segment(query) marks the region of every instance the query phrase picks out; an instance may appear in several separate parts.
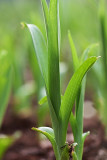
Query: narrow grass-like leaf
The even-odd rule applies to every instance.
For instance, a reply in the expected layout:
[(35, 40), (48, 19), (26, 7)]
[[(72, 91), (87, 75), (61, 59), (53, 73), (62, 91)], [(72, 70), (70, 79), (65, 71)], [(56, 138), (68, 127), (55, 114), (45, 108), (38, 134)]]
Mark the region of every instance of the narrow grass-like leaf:
[(73, 60), (74, 71), (76, 71), (79, 66), (79, 61), (76, 50), (74, 43), (71, 36), (70, 31), (68, 31), (69, 43), (70, 43), (71, 51), (73, 59)]
[[(49, 12), (48, 6), (46, 0), (41, 0), (42, 5), (45, 19), (46, 27), (47, 32), (48, 32), (48, 24)], [(48, 34), (49, 33), (47, 33), (47, 34)]]
[[(39, 102), (39, 105), (41, 105), (47, 102), (47, 96), (46, 96), (42, 98), (41, 98)], [(61, 101), (63, 99), (63, 95), (61, 95)]]
[(59, 65), (59, 54), (58, 37), (58, 16), (57, 18), (58, 10), (58, 1), (56, 0), (50, 0), (49, 14), (48, 29), (48, 71), (49, 93), (50, 98), (53, 106), (58, 117), (59, 113), (59, 110), (61, 102), (60, 91), (60, 82)]
[(35, 50), (39, 65), (43, 78), (45, 82), (45, 84), (48, 90), (48, 51), (45, 40), (41, 32), (35, 25), (31, 24), (27, 24), (27, 26), (31, 34)]
[(77, 154), (78, 159), (82, 159), (83, 149), (82, 137), (83, 131), (83, 110), (84, 100), (85, 88), (86, 80), (86, 76), (85, 76), (82, 82), (82, 84), (79, 91), (78, 97), (76, 103), (76, 118), (77, 128), (75, 130), (76, 134), (74, 136), (75, 141), (79, 144), (75, 147), (76, 156)]
[(79, 68), (74, 74), (69, 83), (64, 95), (60, 110), (60, 114), (62, 121), (61, 121), (63, 125), (61, 125), (61, 131), (60, 135), (61, 133), (62, 143), (63, 141), (62, 146), (65, 142), (65, 141), (67, 129), (68, 124), (71, 113), (75, 99), (77, 95), (79, 87), (80, 87), (81, 83), (81, 82), (83, 78), (86, 73), (96, 61), (98, 59), (95, 57), (90, 57), (92, 58), (88, 58)]
[(59, 154), (57, 146), (55, 140), (54, 132), (52, 128), (47, 127), (43, 127), (35, 128), (33, 126), (32, 130), (36, 131), (40, 133), (41, 133), (47, 137), (47, 138), (51, 143), (53, 147), (54, 152), (57, 159), (59, 159)]
[(48, 99), (48, 102), (50, 107), (51, 117), (52, 115), (52, 120), (54, 120), (56, 124), (57, 119), (56, 112), (56, 111), (52, 103), (52, 99), (50, 97), (49, 92), (48, 77), (48, 52), (47, 48), (46, 43), (42, 34), (38, 28), (34, 25), (30, 24), (27, 24), (27, 25), (29, 29), (30, 30), (34, 45), (36, 53), (36, 54), (38, 61), (39, 65), (43, 78), (45, 82)]
[[(82, 140), (83, 128), (83, 109), (84, 99), (85, 89), (86, 79), (86, 75), (83, 80), (82, 84), (79, 90), (77, 95), (75, 108), (76, 108), (75, 110), (76, 114), (75, 112), (76, 116), (76, 126), (74, 126), (72, 119), (73, 118), (71, 114), (70, 121), (73, 132), (75, 142), (79, 143), (78, 144), (75, 148), (76, 156), (77, 154), (78, 159), (82, 159), (83, 149), (83, 145), (84, 145)], [(97, 44), (93, 44), (91, 45), (84, 51), (79, 64), (81, 64), (87, 59), (93, 48), (97, 46)]]
[(73, 135), (75, 136), (76, 135), (76, 131), (77, 125), (76, 118), (73, 114), (73, 112), (71, 112), (70, 118), (70, 122), (72, 129)]
[(60, 3), (59, 0), (57, 0), (58, 2), (56, 3), (58, 3), (57, 10), (57, 16), (58, 30), (58, 44), (59, 54), (60, 56), (60, 45), (61, 41), (60, 43), (61, 39), (61, 35), (60, 22), (60, 5), (61, 1)]
[[(48, 80), (47, 76), (48, 78), (48, 53), (47, 53), (48, 51), (47, 50), (46, 43), (42, 34), (38, 28), (34, 25), (29, 24), (27, 25), (29, 29), (30, 30), (34, 45), (36, 53), (36, 54), (38, 61), (41, 71), (43, 77), (45, 82), (47, 95), (48, 102), (49, 104), (50, 112), (52, 119), (52, 124), (53, 128), (57, 131), (58, 127), (57, 124), (58, 126), (58, 119), (54, 105), (52, 103), (52, 99), (49, 94)], [(57, 92), (56, 90), (55, 91), (56, 94), (55, 95), (56, 97)], [(54, 85), (54, 90), (55, 88), (56, 89), (55, 87)], [(57, 135), (57, 133), (54, 134)], [(55, 99), (54, 100), (56, 103)], [(53, 91), (52, 92), (53, 94)]]

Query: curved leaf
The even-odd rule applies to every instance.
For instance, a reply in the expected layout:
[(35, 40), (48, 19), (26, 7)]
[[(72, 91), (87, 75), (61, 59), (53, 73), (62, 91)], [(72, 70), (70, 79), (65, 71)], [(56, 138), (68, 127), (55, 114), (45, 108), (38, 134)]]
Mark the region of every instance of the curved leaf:
[(34, 128), (33, 126), (32, 130), (36, 131), (40, 133), (41, 133), (46, 136), (49, 141), (50, 141), (53, 147), (54, 152), (57, 159), (59, 160), (59, 155), (60, 157), (58, 150), (57, 145), (55, 141), (55, 138), (53, 129), (49, 127), (44, 127)]
[(47, 138), (51, 136), (53, 138), (55, 138), (53, 129), (49, 127), (44, 127), (34, 128), (33, 126), (32, 130), (35, 130), (45, 135)]
[(48, 90), (48, 51), (45, 40), (41, 32), (35, 25), (31, 24), (26, 24), (31, 34), (35, 50), (36, 55), (38, 60), (38, 62), (43, 78), (45, 82), (45, 84)]
[(90, 131), (87, 132), (82, 134), (82, 142), (84, 146), (84, 142), (86, 138), (90, 133)]
[(96, 61), (97, 59), (97, 57), (90, 57), (92, 58), (88, 58), (79, 68), (74, 74), (69, 83), (64, 95), (60, 110), (61, 121), (63, 125), (61, 125), (61, 131), (60, 135), (61, 133), (62, 143), (63, 141), (62, 146), (65, 142), (65, 141), (67, 129), (68, 124), (71, 113), (75, 99), (77, 95), (79, 87), (80, 87), (81, 83), (81, 82), (83, 78), (86, 73)]

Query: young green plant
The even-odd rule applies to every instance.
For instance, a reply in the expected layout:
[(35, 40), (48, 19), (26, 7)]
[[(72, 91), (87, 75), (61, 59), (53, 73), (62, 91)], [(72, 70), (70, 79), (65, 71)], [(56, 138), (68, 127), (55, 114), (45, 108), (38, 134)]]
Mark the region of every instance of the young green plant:
[[(78, 160), (81, 160), (82, 159), (83, 149), (85, 139), (90, 132), (88, 131), (87, 133), (83, 133), (83, 112), (84, 108), (83, 110), (84, 100), (85, 89), (86, 81), (86, 76), (85, 76), (80, 87), (78, 91), (77, 96), (75, 100), (75, 113), (71, 112), (70, 121), (71, 127), (73, 132), (74, 140), (79, 145), (76, 145), (75, 149), (76, 155)], [(87, 58), (91, 52), (93, 48), (97, 46), (97, 44), (93, 44), (88, 47), (83, 53), (80, 58), (80, 62), (78, 57), (76, 49), (70, 33), (70, 32), (68, 33), (69, 41), (70, 45), (72, 54), (73, 62), (73, 64), (74, 74), (79, 67)]]
[[(60, 28), (59, 7), (59, 1), (57, 0), (50, 0), (49, 8), (46, 1), (47, 0), (41, 0), (45, 19), (46, 29), (47, 38), (46, 41), (43, 35), (37, 26), (36, 26), (32, 24), (25, 24), (28, 28), (31, 34), (38, 62), (44, 82), (46, 90), (47, 98), (49, 106), (52, 124), (52, 128), (47, 127), (33, 128), (33, 130), (35, 130), (45, 135), (50, 141), (53, 147), (54, 152), (55, 154), (56, 160), (68, 160), (69, 158), (69, 149), (68, 145), (66, 145), (65, 146), (66, 141), (67, 129), (74, 102), (76, 98), (81, 85), (81, 82), (84, 76), (94, 63), (96, 62), (97, 58), (95, 57), (88, 58), (87, 60), (78, 67), (71, 79), (65, 91), (62, 101), (61, 102), (60, 83), (59, 61), (60, 49)], [(75, 158), (77, 157), (74, 151), (73, 153), (72, 153)], [(64, 149), (61, 148), (65, 145)]]

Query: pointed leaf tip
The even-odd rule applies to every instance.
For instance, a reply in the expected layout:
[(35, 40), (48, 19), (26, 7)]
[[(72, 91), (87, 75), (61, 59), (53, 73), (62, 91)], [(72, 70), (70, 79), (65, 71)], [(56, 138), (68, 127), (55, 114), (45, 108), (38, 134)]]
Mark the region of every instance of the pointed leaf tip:
[(68, 31), (68, 36), (71, 50), (73, 61), (73, 66), (75, 72), (79, 66), (79, 61), (76, 49), (71, 35), (70, 31)]
[(27, 25), (25, 22), (24, 22), (19, 23), (21, 24), (21, 28), (23, 29), (28, 26)]
[(98, 56), (97, 59), (101, 58), (101, 56)]

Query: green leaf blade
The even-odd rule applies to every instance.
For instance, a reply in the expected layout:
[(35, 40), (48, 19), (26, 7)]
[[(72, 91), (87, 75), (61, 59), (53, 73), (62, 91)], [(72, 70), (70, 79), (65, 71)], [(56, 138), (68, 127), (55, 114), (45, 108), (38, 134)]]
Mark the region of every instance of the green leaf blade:
[(34, 128), (34, 127), (31, 129), (39, 132), (43, 134), (49, 139), (49, 137), (55, 138), (53, 129), (49, 127), (44, 127)]
[(59, 110), (61, 102), (60, 91), (60, 82), (59, 65), (59, 47), (60, 49), (59, 45), (58, 36), (59, 31), (58, 26), (58, 1), (56, 0), (50, 0), (49, 14), (48, 29), (48, 72), (49, 88), (49, 95), (53, 106), (58, 117), (59, 113)]
[(87, 136), (90, 135), (90, 131), (87, 132), (82, 134), (82, 142), (84, 146), (84, 142)]
[(76, 71), (79, 66), (79, 61), (76, 50), (73, 40), (71, 36), (70, 32), (69, 30), (68, 35), (69, 41), (71, 49), (73, 59), (73, 63), (74, 71)]
[(57, 159), (59, 159), (59, 154), (57, 146), (55, 141), (55, 137), (53, 129), (49, 127), (44, 127), (34, 128), (33, 126), (32, 130), (36, 131), (40, 133), (41, 133), (47, 137), (47, 138), (51, 143), (53, 147), (53, 149)]
[(34, 46), (36, 54), (36, 56), (38, 60), (38, 62), (42, 75), (45, 82), (45, 84), (48, 90), (48, 51), (45, 40), (41, 32), (35, 25), (31, 24), (27, 24), (27, 26), (29, 30), (30, 31)]
[(79, 90), (78, 97), (76, 100), (76, 117), (77, 127), (75, 131), (76, 133), (74, 136), (74, 140), (76, 141), (78, 145), (75, 147), (75, 151), (77, 155), (78, 159), (82, 159), (83, 149), (82, 137), (83, 129), (83, 109), (84, 99), (85, 89), (86, 79), (86, 75), (83, 79), (81, 86)]
[(48, 6), (46, 0), (41, 0), (43, 10), (45, 19), (46, 29), (48, 33), (48, 24), (49, 12)]
[(83, 78), (86, 73), (96, 61), (97, 59), (97, 57), (90, 57), (92, 58), (88, 58), (79, 68), (74, 74), (72, 78), (69, 83), (64, 95), (60, 110), (60, 115), (62, 119), (62, 124), (64, 124), (60, 127), (62, 127), (61, 131), (63, 131), (62, 135), (63, 143), (65, 143), (65, 140), (67, 129), (68, 124), (71, 113), (75, 99), (77, 95), (79, 87), (80, 87), (81, 83), (81, 82)]

